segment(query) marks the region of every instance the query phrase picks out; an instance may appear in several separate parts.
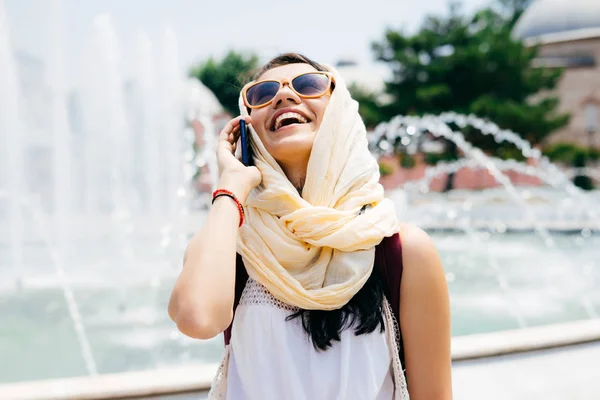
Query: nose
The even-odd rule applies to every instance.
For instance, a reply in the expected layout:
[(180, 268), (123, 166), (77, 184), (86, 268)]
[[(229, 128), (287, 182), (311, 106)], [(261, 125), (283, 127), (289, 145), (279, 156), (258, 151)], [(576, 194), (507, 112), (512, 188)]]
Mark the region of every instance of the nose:
[(297, 104), (301, 103), (300, 97), (290, 88), (290, 84), (286, 82), (282, 86), (280, 90), (277, 93), (273, 100), (273, 105), (277, 108), (290, 102)]

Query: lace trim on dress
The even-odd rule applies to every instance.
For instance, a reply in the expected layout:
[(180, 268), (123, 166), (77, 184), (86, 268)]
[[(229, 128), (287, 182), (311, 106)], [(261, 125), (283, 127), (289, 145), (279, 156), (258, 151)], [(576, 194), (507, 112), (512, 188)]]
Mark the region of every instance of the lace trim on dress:
[[(253, 279), (249, 277), (242, 293), (238, 307), (246, 305), (267, 305), (295, 313), (299, 308), (287, 304), (277, 299), (262, 285)], [(208, 395), (208, 399), (223, 400), (227, 398), (227, 379), (228, 367), (231, 349), (230, 345), (226, 345), (224, 355), (214, 378)]]
[(214, 378), (208, 395), (208, 399), (221, 400), (225, 400), (227, 396), (227, 380), (228, 368), (230, 356), (231, 349), (230, 345), (226, 345), (223, 358), (218, 368)]
[[(384, 317), (386, 321), (386, 333), (391, 355), (392, 363), (394, 386), (394, 400), (409, 400), (409, 396), (405, 377), (399, 355), (399, 325), (394, 316), (388, 301), (384, 297), (383, 307)], [(262, 285), (254, 280), (249, 278), (241, 296), (239, 306), (252, 304), (269, 305), (292, 312), (296, 312), (298, 308), (287, 304), (277, 299)], [(214, 378), (207, 399), (223, 400), (227, 398), (227, 375), (231, 349), (230, 345), (226, 345), (223, 358), (218, 368)]]
[(392, 359), (392, 364), (394, 383), (394, 400), (409, 400), (409, 395), (403, 367), (399, 355), (399, 338), (400, 336), (399, 325), (393, 313), (387, 298), (384, 298), (383, 307), (384, 316), (386, 320), (386, 327), (387, 339)]
[(239, 306), (248, 305), (268, 305), (291, 312), (297, 312), (299, 308), (285, 303), (276, 298), (261, 284), (249, 277), (247, 283), (243, 291), (240, 299)]

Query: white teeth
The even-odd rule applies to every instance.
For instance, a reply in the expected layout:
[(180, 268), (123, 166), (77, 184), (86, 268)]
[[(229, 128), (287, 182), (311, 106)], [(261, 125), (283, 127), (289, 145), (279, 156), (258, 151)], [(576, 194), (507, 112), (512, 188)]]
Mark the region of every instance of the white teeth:
[(302, 123), (307, 123), (308, 121), (305, 117), (298, 113), (292, 112), (286, 112), (286, 113), (279, 115), (276, 119), (274, 125), (274, 130), (278, 130), (281, 126), (283, 120), (292, 118), (296, 119)]

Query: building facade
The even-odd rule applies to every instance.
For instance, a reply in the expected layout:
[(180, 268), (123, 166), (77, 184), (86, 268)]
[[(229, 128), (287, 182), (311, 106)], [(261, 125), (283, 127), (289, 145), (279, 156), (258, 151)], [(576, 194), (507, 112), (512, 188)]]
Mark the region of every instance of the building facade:
[(536, 66), (565, 69), (555, 92), (560, 101), (559, 111), (569, 113), (571, 117), (569, 124), (555, 133), (548, 139), (548, 143), (572, 143), (584, 146), (600, 147), (600, 0), (535, 0), (518, 21), (513, 32), (515, 38), (522, 39), (530, 46), (539, 46), (539, 55), (535, 62)]

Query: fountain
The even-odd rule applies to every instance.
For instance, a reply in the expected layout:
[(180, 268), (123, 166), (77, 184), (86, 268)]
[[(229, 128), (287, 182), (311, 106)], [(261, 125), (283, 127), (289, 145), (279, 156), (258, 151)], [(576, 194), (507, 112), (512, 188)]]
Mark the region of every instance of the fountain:
[[(442, 174), (454, 173), (464, 168), (486, 169), (504, 189), (504, 194), (508, 195), (508, 202), (515, 202), (521, 213), (513, 211), (510, 213), (526, 220), (519, 223), (518, 231), (532, 230), (546, 248), (558, 250), (556, 254), (569, 269), (565, 272), (573, 274), (579, 269), (566, 253), (560, 250), (549, 230), (549, 226), (561, 233), (572, 230), (578, 231), (584, 240), (599, 232), (598, 203), (592, 196), (598, 194), (586, 194), (572, 184), (564, 173), (513, 132), (501, 130), (494, 124), (474, 116), (465, 116), (452, 113), (446, 113), (439, 116), (428, 115), (423, 117), (397, 116), (388, 123), (379, 124), (370, 140), (370, 145), (375, 153), (384, 154), (390, 152), (393, 143), (401, 143), (405, 146), (410, 146), (412, 142), (417, 142), (427, 131), (436, 137), (442, 137), (455, 143), (460, 150), (464, 152), (464, 158), (452, 163), (441, 163), (425, 170), (425, 175), (422, 179), (405, 183), (403, 196), (411, 195), (428, 194), (432, 179)], [(475, 228), (496, 231), (504, 234), (507, 230), (507, 217), (477, 224), (472, 218), (476, 214), (471, 210), (475, 201), (484, 204), (491, 199), (486, 199), (485, 194), (471, 194), (462, 205), (467, 212), (461, 221), (456, 210), (451, 207), (442, 208), (448, 216), (451, 223), (444, 225), (443, 220), (439, 213), (431, 213), (430, 207), (419, 213), (417, 205), (402, 205), (413, 213), (413, 221), (422, 226), (425, 220), (436, 220), (430, 228), (442, 227), (465, 232), (467, 242), (482, 244)], [(568, 200), (567, 206), (572, 207), (575, 200), (584, 206), (576, 209), (581, 218), (574, 221), (565, 219), (559, 210), (553, 209), (551, 221), (542, 221), (541, 215), (529, 204), (532, 197), (531, 188), (518, 190), (503, 171), (517, 171), (524, 174), (534, 176), (558, 192), (561, 196), (561, 201)], [(468, 143), (460, 132), (451, 131), (450, 123), (463, 128), (468, 125), (474, 126), (483, 134), (493, 134), (498, 142), (505, 140), (515, 144), (522, 151), (524, 156), (533, 158), (541, 164), (535, 167), (515, 160), (502, 160), (487, 156), (480, 150)], [(499, 283), (500, 288), (509, 304), (508, 310), (513, 313), (520, 327), (528, 326), (526, 320), (519, 311), (518, 304), (508, 301), (510, 285), (498, 262), (488, 254), (487, 262), (494, 271)], [(578, 301), (585, 312), (586, 317), (591, 319), (598, 318), (597, 306), (593, 288), (597, 278), (586, 271), (580, 270), (584, 275), (592, 277), (587, 286), (589, 292), (579, 293)], [(556, 208), (556, 199), (546, 199), (544, 200)], [(436, 204), (437, 208), (445, 200), (441, 199)], [(429, 218), (422, 218), (429, 212)], [(589, 241), (588, 246), (593, 246), (593, 242)]]
[[(123, 76), (122, 43), (109, 15), (95, 18), (79, 81), (66, 82), (62, 2), (56, 1), (53, 8), (52, 58), (39, 64), (41, 78), (31, 81), (11, 47), (7, 18), (0, 3), (0, 193), (0, 298), (12, 307), (0, 309), (0, 318), (9, 337), (0, 343), (0, 359), (12, 360), (0, 366), (0, 383), (155, 368), (167, 365), (217, 362), (223, 348), (220, 339), (201, 343), (181, 336), (166, 315), (168, 296), (180, 268), (183, 250), (190, 235), (201, 225), (208, 205), (191, 183), (201, 167), (208, 166), (209, 182), (217, 182), (215, 111), (199, 82), (186, 80), (178, 61), (176, 35), (168, 28), (158, 41), (141, 32), (134, 41), (132, 79)], [(428, 229), (440, 250), (451, 294), (454, 336), (529, 327), (556, 322), (597, 318), (600, 300), (594, 286), (600, 274), (594, 247), (599, 245), (598, 193), (584, 193), (570, 184), (569, 175), (582, 171), (562, 172), (517, 135), (477, 117), (447, 113), (436, 116), (416, 117), (400, 116), (376, 128), (370, 139), (375, 154), (391, 152), (391, 143), (398, 141), (411, 146), (425, 132), (454, 141), (466, 156), (461, 160), (429, 167), (422, 179), (409, 182), (389, 193), (403, 219)], [(436, 177), (466, 168), (488, 170), (501, 186), (497, 189), (435, 193), (429, 188)], [(467, 142), (458, 130), (469, 125), (518, 147), (535, 165), (491, 158)], [(510, 180), (508, 170), (536, 176), (544, 186), (519, 188)], [(193, 125), (199, 122), (205, 130), (203, 143), (198, 149)]]
[[(198, 218), (189, 212), (195, 197), (191, 182), (199, 164), (203, 163), (194, 150), (195, 136), (189, 121), (202, 120), (208, 138), (214, 137), (212, 115), (216, 111), (198, 88), (199, 83), (186, 78), (178, 64), (176, 38), (172, 30), (166, 29), (156, 52), (149, 38), (140, 32), (136, 45), (135, 77), (127, 81), (122, 74), (120, 41), (109, 15), (96, 16), (84, 61), (81, 82), (70, 82), (75, 88), (70, 90), (65, 78), (63, 9), (61, 1), (54, 1), (52, 9), (51, 57), (47, 61), (47, 69), (38, 61), (38, 76), (24, 75), (23, 61), (12, 51), (7, 17), (0, 1), (0, 158), (2, 162), (0, 181), (0, 273), (2, 277), (0, 296), (14, 300), (23, 307), (36, 306), (31, 316), (15, 316), (14, 330), (32, 322), (34, 327), (22, 337), (28, 345), (22, 354), (11, 354), (17, 335), (0, 349), (0, 358), (20, 360), (0, 370), (3, 381), (119, 371), (121, 367), (104, 361), (101, 348), (111, 342), (126, 341), (133, 331), (155, 325), (166, 331), (167, 345), (172, 347), (173, 337), (185, 351), (189, 343), (180, 339), (165, 315), (164, 295), (158, 294), (169, 286), (178, 269), (191, 226), (197, 226)], [(69, 341), (68, 350), (63, 355), (59, 339), (55, 348), (36, 345), (45, 335)], [(26, 366), (44, 352), (37, 371)], [(67, 359), (66, 366), (57, 369), (50, 366), (58, 358)], [(216, 174), (216, 159), (208, 157), (209, 172)], [(58, 321), (45, 327), (42, 321), (46, 317)], [(130, 329), (120, 335), (118, 324)], [(112, 345), (112, 355), (118, 354), (119, 346)], [(152, 353), (151, 358), (158, 365), (160, 357)], [(9, 320), (12, 314), (2, 311), (2, 316)]]
[(23, 155), (21, 151), (20, 141), (23, 128), (20, 124), (18, 113), (20, 100), (15, 66), (11, 52), (10, 38), (8, 34), (8, 28), (7, 17), (0, 7), (0, 89), (0, 111), (0, 146), (3, 164), (0, 170), (2, 186), (0, 197), (6, 205), (3, 217), (10, 220), (10, 227), (9, 236), (5, 240), (10, 241), (11, 257), (10, 262), (17, 268), (23, 266), (22, 251), (23, 226), (19, 201), (23, 191), (22, 168), (21, 169)]

